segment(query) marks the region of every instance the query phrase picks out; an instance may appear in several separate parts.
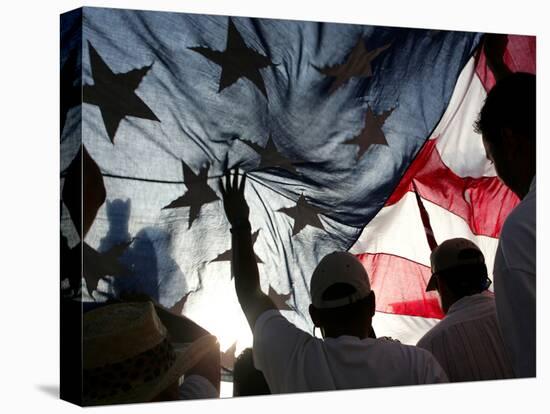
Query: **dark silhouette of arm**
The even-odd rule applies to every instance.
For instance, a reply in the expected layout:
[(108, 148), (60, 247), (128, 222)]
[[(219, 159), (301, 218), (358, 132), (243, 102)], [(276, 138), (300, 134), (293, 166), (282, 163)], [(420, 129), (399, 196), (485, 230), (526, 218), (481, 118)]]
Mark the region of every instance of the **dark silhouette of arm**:
[(507, 35), (488, 33), (484, 37), (483, 46), (487, 61), (487, 64), (493, 73), (497, 82), (512, 73), (504, 61), (504, 53), (508, 42)]
[(252, 330), (258, 317), (267, 310), (276, 308), (271, 300), (261, 289), (258, 269), (254, 252), (250, 224), (248, 219), (249, 213), (249, 208), (244, 197), (244, 190), (246, 177), (244, 174), (239, 186), (238, 179), (238, 172), (234, 169), (232, 182), (229, 171), (225, 177), (225, 187), (220, 179), (220, 187), (222, 192), (225, 212), (231, 225), (232, 241), (232, 273), (235, 279), (235, 289), (240, 304)]

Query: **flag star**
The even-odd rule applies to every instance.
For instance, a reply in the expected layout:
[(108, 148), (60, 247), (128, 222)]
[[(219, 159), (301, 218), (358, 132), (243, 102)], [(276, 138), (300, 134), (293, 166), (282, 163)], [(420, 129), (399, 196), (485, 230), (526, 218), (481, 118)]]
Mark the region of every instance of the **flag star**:
[(229, 19), (226, 50), (222, 52), (213, 50), (206, 47), (190, 47), (189, 49), (201, 54), (221, 67), (221, 74), (218, 92), (230, 86), (242, 77), (246, 78), (252, 82), (262, 93), (267, 98), (267, 93), (262, 75), (259, 70), (273, 64), (269, 58), (248, 47), (241, 36), (231, 18)]
[(203, 205), (214, 201), (219, 200), (219, 198), (212, 188), (207, 184), (208, 176), (208, 168), (202, 168), (198, 174), (195, 174), (182, 160), (182, 165), (184, 181), (185, 184), (188, 189), (184, 194), (161, 209), (173, 209), (183, 207), (190, 207), (189, 216), (189, 228), (191, 228), (193, 222), (198, 216)]
[[(208, 263), (226, 261), (231, 261), (232, 259), (232, 250), (231, 248), (220, 254), (214, 259)], [(258, 236), (260, 231), (259, 229), (253, 233), (252, 236), (252, 242), (253, 246), (254, 246), (258, 238)], [(264, 263), (259, 256), (255, 254), (255, 259), (257, 264), (262, 264)], [(231, 275), (231, 278), (233, 278), (233, 275)]]
[(62, 200), (67, 208), (78, 235), (83, 239), (92, 225), (99, 209), (105, 201), (106, 197), (106, 191), (102, 174), (100, 168), (88, 152), (85, 145), (82, 143), (79, 151), (67, 169), (62, 192)]
[(334, 78), (328, 93), (332, 93), (347, 82), (351, 77), (358, 77), (367, 78), (373, 76), (372, 67), (372, 61), (384, 51), (389, 48), (391, 44), (387, 44), (372, 51), (368, 51), (362, 38), (359, 38), (356, 44), (349, 55), (345, 63), (323, 68), (315, 68), (320, 72), (326, 75)]
[(365, 124), (359, 135), (343, 143), (347, 145), (358, 145), (359, 149), (357, 159), (360, 159), (370, 146), (375, 144), (389, 146), (382, 128), (388, 117), (390, 116), (394, 109), (393, 108), (388, 111), (385, 111), (379, 115), (374, 114), (370, 107), (369, 107), (366, 113)]
[(83, 92), (83, 101), (98, 106), (100, 110), (107, 133), (112, 143), (114, 143), (115, 135), (122, 119), (127, 116), (131, 116), (161, 122), (152, 111), (135, 92), (144, 77), (153, 65), (146, 66), (123, 73), (114, 73), (92, 45), (88, 42), (92, 75), (94, 83), (93, 85), (84, 85)]
[(292, 310), (294, 309), (290, 306), (289, 306), (287, 302), (288, 302), (292, 295), (290, 292), (287, 294), (281, 294), (277, 292), (273, 289), (271, 285), (269, 287), (268, 296), (273, 302), (276, 307), (280, 310)]
[(220, 363), (221, 367), (226, 369), (228, 370), (232, 370), (234, 369), (234, 365), (236, 358), (236, 349), (237, 341), (234, 341), (232, 345), (225, 351), (224, 352), (220, 352)]
[(194, 292), (188, 292), (169, 309), (170, 311), (171, 312), (179, 316), (183, 314), (183, 310), (186, 303), (188, 299), (190, 294)]
[(254, 142), (242, 139), (240, 140), (242, 141), (257, 152), (260, 156), (260, 161), (259, 165), (251, 170), (252, 171), (260, 170), (268, 168), (279, 168), (284, 169), (296, 175), (297, 171), (292, 160), (287, 158), (277, 149), (271, 136), (270, 136), (265, 147), (262, 147)]
[(294, 219), (293, 231), (292, 236), (296, 235), (308, 225), (324, 230), (325, 230), (319, 217), (319, 214), (322, 214), (322, 210), (308, 203), (302, 193), (294, 207), (282, 208), (276, 211), (282, 212)]

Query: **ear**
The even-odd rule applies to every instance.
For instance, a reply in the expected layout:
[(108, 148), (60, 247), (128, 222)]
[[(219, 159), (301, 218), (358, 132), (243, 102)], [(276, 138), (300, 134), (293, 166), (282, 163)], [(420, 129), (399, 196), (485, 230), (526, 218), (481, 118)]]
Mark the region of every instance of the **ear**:
[(308, 309), (309, 311), (310, 316), (315, 327), (320, 327), (322, 326), (321, 321), (320, 311), (316, 307), (311, 304), (310, 304)]

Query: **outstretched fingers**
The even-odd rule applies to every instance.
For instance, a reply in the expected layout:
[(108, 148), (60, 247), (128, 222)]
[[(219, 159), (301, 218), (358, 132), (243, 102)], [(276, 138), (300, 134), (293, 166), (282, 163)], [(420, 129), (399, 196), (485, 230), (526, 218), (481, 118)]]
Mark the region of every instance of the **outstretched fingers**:
[(238, 168), (234, 168), (233, 171), (234, 176), (233, 177), (233, 181), (232, 190), (234, 191), (238, 190)]
[[(235, 193), (244, 194), (244, 190), (246, 178), (246, 173), (242, 173), (242, 178), (239, 185), (239, 177), (238, 168), (234, 168), (233, 170), (227, 170), (225, 174), (225, 184), (223, 178), (219, 178), (219, 186), (221, 194), (225, 198), (229, 194)], [(233, 174), (233, 177), (230, 175)]]
[(243, 173), (241, 183), (238, 189), (240, 194), (243, 195), (244, 193), (245, 184), (246, 178), (246, 173)]
[(225, 189), (226, 193), (230, 191), (231, 190), (230, 179), (230, 175), (231, 171), (229, 170), (227, 170), (225, 177)]

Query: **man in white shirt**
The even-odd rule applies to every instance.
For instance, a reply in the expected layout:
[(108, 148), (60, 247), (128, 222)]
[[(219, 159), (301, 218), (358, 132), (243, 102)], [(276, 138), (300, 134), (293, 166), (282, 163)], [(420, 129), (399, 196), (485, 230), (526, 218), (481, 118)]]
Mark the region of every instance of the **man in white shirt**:
[(475, 127), (482, 135), (487, 157), (494, 163), (498, 177), (522, 200), (507, 218), (502, 229), (495, 259), (494, 270), (495, 295), (498, 318), (505, 344), (510, 354), (516, 377), (532, 377), (536, 375), (536, 178), (536, 79), (534, 75), (523, 73), (515, 73), (498, 81), (488, 95)]
[(446, 373), (451, 382), (513, 378), (514, 376), (509, 356), (506, 351), (498, 324), (494, 296), (487, 290), (491, 282), (488, 278), (484, 257), (477, 245), (468, 239), (457, 238), (447, 240), (434, 249), (430, 257), (432, 276), (425, 291), (438, 290), (445, 318), (423, 336), (416, 346), (430, 351), (436, 358)]
[(272, 393), (320, 391), (398, 385), (427, 384), (448, 381), (445, 373), (432, 355), (423, 349), (388, 340), (369, 337), (375, 306), (375, 294), (371, 290), (367, 273), (359, 260), (348, 252), (336, 252), (324, 257), (312, 274), (310, 315), (315, 325), (321, 329), (324, 339), (317, 338), (297, 328), (283, 317), (260, 287), (258, 270), (252, 246), (251, 228), (248, 220), (249, 210), (244, 197), (244, 176), (239, 186), (237, 170), (232, 180), (228, 172), (224, 186), (220, 181), (226, 214), (231, 225), (233, 258), (232, 267), (238, 299), (253, 332), (253, 355), (256, 368), (262, 371)]

